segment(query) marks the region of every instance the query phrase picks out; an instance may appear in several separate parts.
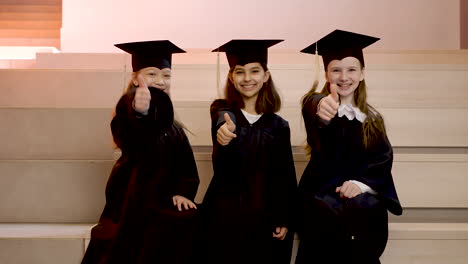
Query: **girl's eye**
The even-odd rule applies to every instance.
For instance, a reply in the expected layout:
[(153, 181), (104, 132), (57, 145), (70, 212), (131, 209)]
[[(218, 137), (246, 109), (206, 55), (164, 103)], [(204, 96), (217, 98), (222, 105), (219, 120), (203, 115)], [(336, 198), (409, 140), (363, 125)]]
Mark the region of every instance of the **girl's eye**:
[(243, 74), (243, 71), (236, 71), (235, 74), (240, 75), (238, 74)]
[(155, 76), (157, 74), (155, 73), (148, 73), (149, 76)]
[(258, 70), (252, 70), (253, 73), (258, 73), (260, 71)]
[(170, 78), (172, 76), (169, 74), (164, 75), (165, 78)]

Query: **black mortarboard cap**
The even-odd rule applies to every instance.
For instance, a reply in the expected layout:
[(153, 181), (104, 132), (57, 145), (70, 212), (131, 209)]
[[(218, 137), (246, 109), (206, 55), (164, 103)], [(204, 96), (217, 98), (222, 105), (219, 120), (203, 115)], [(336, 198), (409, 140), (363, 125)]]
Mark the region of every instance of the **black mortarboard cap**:
[(268, 48), (284, 40), (264, 40), (242, 39), (236, 39), (228, 42), (218, 48), (213, 50), (212, 52), (225, 52), (228, 60), (229, 66), (232, 67), (239, 65), (243, 66), (243, 65), (254, 62), (258, 62), (266, 65), (268, 60)]
[(315, 54), (316, 48), (319, 56), (320, 54), (323, 60), (325, 69), (332, 60), (340, 60), (346, 57), (356, 57), (364, 67), (363, 49), (368, 46), (379, 40), (379, 38), (341, 30), (335, 30), (311, 45), (300, 51), (306, 53)]
[(181, 49), (168, 40), (158, 40), (156, 41), (151, 41), (135, 42), (115, 44), (115, 46), (132, 55), (132, 67), (134, 72), (147, 67), (155, 67), (160, 69), (167, 68), (171, 68), (172, 56), (173, 53), (185, 53), (185, 51)]

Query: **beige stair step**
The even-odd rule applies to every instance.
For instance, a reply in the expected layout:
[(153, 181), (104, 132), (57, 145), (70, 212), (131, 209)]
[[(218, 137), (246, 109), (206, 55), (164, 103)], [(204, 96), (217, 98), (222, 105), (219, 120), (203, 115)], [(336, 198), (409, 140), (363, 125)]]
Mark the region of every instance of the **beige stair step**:
[(0, 224), (0, 263), (5, 264), (79, 264), (82, 258), (90, 236), (90, 231), (93, 225), (91, 224)]
[[(0, 149), (0, 158), (10, 155), (14, 159), (19, 159), (23, 156), (32, 159), (41, 159), (35, 154), (57, 153), (65, 154), (64, 158), (77, 157), (91, 152), (93, 156), (83, 158), (100, 158), (113, 145), (110, 133), (110, 122), (114, 113), (113, 106), (106, 108), (59, 108), (66, 102), (70, 102), (70, 107), (77, 103), (74, 99), (83, 101), (77, 104), (97, 104), (104, 102), (109, 105), (114, 105), (118, 98), (118, 93), (100, 98), (100, 94), (105, 94), (105, 88), (101, 91), (93, 85), (82, 88), (91, 92), (86, 95), (75, 89), (58, 91), (54, 98), (46, 96), (47, 90), (38, 91), (36, 96), (31, 90), (28, 96), (27, 90), (35, 85), (21, 87), (25, 96), (20, 97), (9, 94), (17, 93), (11, 89), (2, 92), (3, 96), (0, 100), (0, 105), (13, 103), (21, 101), (26, 104), (44, 103), (49, 104), (60, 104), (54, 108), (4, 108), (0, 108), (0, 117), (6, 127), (18, 128), (14, 130), (0, 130), (0, 134), (5, 136), (0, 142), (4, 142), (4, 150)], [(457, 148), (468, 147), (468, 109), (380, 109), (386, 118), (387, 129), (390, 140), (394, 147)], [(193, 145), (203, 146), (211, 145), (209, 107), (210, 102), (174, 102), (177, 117), (194, 133), (188, 135)], [(290, 123), (291, 131), (291, 141), (293, 146), (304, 146), (306, 138), (299, 107), (284, 107), (280, 113)], [(83, 143), (90, 148), (87, 150), (74, 141), (80, 138)], [(93, 131), (94, 135), (87, 132), (89, 130)], [(41, 80), (39, 75), (37, 82)], [(434, 123), (440, 124), (434, 127)], [(11, 137), (14, 141), (8, 141)], [(89, 144), (95, 142), (95, 146)]]
[[(48, 46), (53, 47), (60, 48), (60, 38), (0, 38), (0, 46)], [(33, 67), (31, 68), (37, 68), (37, 66)], [(25, 69), (29, 69), (27, 68), (22, 68)]]
[(57, 53), (53, 54), (47, 53), (37, 53), (37, 69), (73, 69), (94, 70), (98, 71), (103, 70), (125, 71), (126, 68), (130, 72), (131, 64), (131, 57), (123, 53), (116, 54), (116, 53), (66, 53)]
[(109, 109), (12, 109), (0, 108), (0, 120), (6, 123), (5, 127), (10, 129), (0, 129), (0, 135), (2, 148), (0, 148), (0, 159), (6, 160), (25, 159), (80, 159), (91, 160), (89, 159), (105, 160), (112, 159), (113, 155), (113, 143), (110, 130), (110, 122), (113, 111)]
[(453, 264), (465, 264), (468, 256), (468, 223), (389, 223), (389, 241), (386, 249), (381, 259), (382, 264), (444, 264), (448, 263)]
[[(369, 96), (372, 104), (379, 109), (384, 108), (408, 110), (409, 109), (465, 109), (468, 104), (468, 96), (465, 88), (468, 83), (468, 65), (368, 65), (366, 82), (369, 86)], [(120, 55), (112, 59), (107, 56), (90, 56), (74, 61), (73, 56), (63, 56), (64, 60), (73, 61), (66, 65), (66, 69), (60, 69), (60, 59), (49, 64), (37, 61), (41, 68), (49, 67), (53, 68), (27, 71), (0, 71), (0, 78), (5, 81), (0, 85), (0, 89), (20, 83), (40, 85), (52, 94), (63, 93), (62, 84), (69, 83), (69, 90), (74, 93), (81, 92), (85, 95), (91, 87), (86, 86), (94, 83), (103, 86), (101, 90), (108, 92), (115, 92), (119, 96), (127, 85), (130, 77), (130, 66), (125, 64), (127, 60)], [(172, 98), (176, 101), (211, 101), (217, 97), (216, 82), (216, 65), (198, 64), (173, 64), (173, 77), (171, 90)], [(294, 106), (299, 107), (300, 98), (308, 91), (312, 82), (311, 69), (308, 65), (271, 65), (270, 69), (279, 91), (286, 106)], [(92, 69), (71, 69), (71, 67), (81, 67), (80, 62), (95, 66), (100, 65), (104, 66), (107, 59), (109, 59), (108, 68), (102, 70)], [(440, 88), (443, 84), (451, 87), (451, 93), (440, 93)], [(227, 67), (223, 66), (221, 70), (222, 85), (224, 84)], [(23, 87), (15, 87), (15, 95), (23, 96)], [(76, 100), (73, 105), (83, 105), (88, 101)], [(101, 62), (86, 63), (87, 60), (100, 60)], [(70, 83), (70, 78), (76, 76), (80, 78)], [(10, 106), (23, 106), (20, 99), (17, 105), (10, 104)], [(112, 106), (108, 105), (97, 105), (97, 107)], [(433, 80), (432, 76), (438, 76), (437, 80)], [(0, 98), (0, 107), (4, 105)], [(117, 65), (121, 58), (120, 67)], [(39, 77), (41, 82), (36, 82)], [(39, 56), (38, 60), (44, 58)], [(68, 103), (61, 106), (66, 107)]]
[(21, 239), (0, 239), (0, 263), (9, 264), (79, 264), (83, 257), (84, 247), (85, 243), (83, 239), (30, 239), (25, 238)]
[(74, 238), (85, 239), (89, 239), (91, 229), (95, 224), (57, 224), (59, 223), (50, 224), (40, 223), (42, 224), (27, 223), (23, 224), (13, 223), (0, 223), (0, 239), (18, 239), (22, 238), (41, 239), (47, 238), (54, 239)]
[[(0, 224), (0, 263), (79, 263), (83, 255), (90, 237), (90, 230), (94, 224)], [(465, 263), (468, 256), (466, 249), (468, 245), (468, 223), (402, 223), (396, 224), (390, 223), (389, 228), (389, 239), (386, 250), (381, 258), (382, 264), (460, 264)], [(299, 242), (297, 238), (293, 243), (296, 250)], [(49, 262), (42, 262), (45, 258), (44, 253), (49, 257)], [(46, 254), (54, 248), (53, 254)], [(35, 262), (25, 262), (29, 260)]]
[(391, 230), (389, 235), (389, 239), (394, 240), (468, 240), (468, 223), (389, 223), (389, 230)]
[[(105, 202), (105, 187), (112, 168), (115, 162), (114, 160), (18, 160), (0, 160), (0, 181), (4, 184), (0, 185), (0, 222), (6, 222), (27, 223), (31, 222), (44, 223), (73, 223), (82, 222), (89, 223), (96, 222), (102, 212)], [(200, 181), (196, 202), (200, 203), (202, 200), (212, 176), (212, 161), (196, 155), (198, 171), (200, 176)]]
[[(99, 218), (105, 203), (105, 187), (115, 160), (0, 160), (0, 181), (5, 184), (0, 185), (0, 222), (37, 222), (46, 223), (61, 222), (65, 223), (88, 222), (95, 222)], [(212, 176), (212, 169), (211, 160), (206, 158), (207, 154), (201, 154), (195, 154), (200, 180), (196, 202), (201, 203)], [(298, 166), (298, 171), (302, 169)]]
[[(468, 50), (439, 50), (431, 51), (417, 50), (409, 51), (393, 50), (384, 51), (366, 51), (366, 69), (377, 67), (381, 70), (386, 68), (393, 71), (398, 69), (403, 72), (411, 69), (410, 67), (414, 66), (414, 70), (419, 72), (424, 64), (430, 69), (433, 64), (441, 66), (444, 72), (449, 65), (466, 65), (468, 60)], [(94, 69), (93, 65), (97, 63), (104, 64), (106, 60), (110, 60), (108, 66), (99, 69), (115, 69), (114, 62), (110, 57), (114, 56), (118, 57), (126, 54), (120, 53), (116, 48), (114, 53), (84, 53), (80, 52), (74, 53), (67, 52), (56, 54), (54, 58), (48, 56), (37, 64), (43, 65), (48, 65), (43, 69)], [(269, 66), (275, 68), (280, 65), (287, 69), (287, 65), (294, 70), (302, 73), (297, 75), (304, 79), (311, 79), (306, 84), (308, 89), (311, 86), (313, 74), (313, 56), (300, 53), (294, 50), (272, 50), (269, 56)], [(215, 68), (217, 60), (216, 54), (204, 49), (187, 49), (187, 53), (173, 55), (173, 65), (177, 67), (180, 64), (212, 66), (211, 82), (215, 81)], [(221, 56), (220, 61), (222, 73), (220, 77), (224, 78), (227, 73), (227, 61), (225, 56)], [(121, 66), (118, 68), (122, 70), (124, 62), (131, 66), (130, 58), (125, 61), (120, 62)], [(290, 81), (296, 80), (296, 76), (292, 75), (295, 77), (287, 79)], [(296, 73), (290, 70), (291, 75)], [(366, 79), (373, 76), (367, 75)], [(129, 72), (131, 67), (127, 67)], [(69, 61), (78, 61), (72, 63)], [(455, 66), (454, 70), (458, 70)]]
[(46, 46), (33, 46), (29, 47), (21, 46), (0, 46), (0, 61), (6, 60), (19, 59), (35, 59), (36, 57), (36, 53), (40, 52), (47, 53), (55, 53), (59, 51), (54, 47)]
[[(0, 69), (27, 69), (34, 68), (36, 64), (36, 60), (34, 59), (2, 59), (4, 60), (0, 60)], [(1, 44), (1, 40), (0, 42)]]
[(406, 207), (402, 216), (395, 216), (389, 213), (389, 222), (394, 223), (426, 223), (468, 223), (468, 208), (410, 208)]
[[(0, 92), (9, 94), (0, 98), (0, 107), (9, 107), (30, 108), (34, 107), (47, 108), (114, 108), (118, 100), (126, 87), (129, 74), (117, 71), (113, 71), (61, 70), (57, 69), (53, 70), (35, 69), (30, 70), (0, 70)], [(33, 90), (29, 87), (38, 87)]]
[(0, 161), (0, 179), (3, 184), (0, 187), (0, 222), (13, 223), (89, 223), (96, 222), (103, 209), (105, 201), (104, 191), (114, 160), (94, 161), (68, 161), (44, 160), (38, 161), (30, 160), (28, 161)]
[[(115, 160), (111, 159), (105, 160), (0, 160), (0, 179), (4, 184), (0, 185), (0, 222), (92, 222), (97, 220), (104, 204), (104, 188)], [(408, 209), (402, 217), (389, 217), (392, 222), (416, 221), (423, 222), (453, 222), (468, 221), (468, 195), (464, 188), (467, 162), (437, 162), (429, 167), (425, 162), (409, 161), (402, 161), (396, 153), (393, 173), (401, 203), (404, 207)], [(211, 153), (199, 152), (198, 147), (194, 147), (194, 152), (200, 178), (200, 184), (195, 202), (201, 202), (213, 174), (211, 160)], [(304, 154), (294, 153), (297, 178), (300, 178), (307, 163)], [(412, 170), (400, 170), (411, 165), (420, 174), (415, 174)], [(421, 180), (420, 175), (424, 176), (425, 185), (423, 189), (419, 187)], [(428, 192), (432, 194), (430, 200), (424, 194)], [(443, 177), (438, 171), (444, 171)]]
[[(380, 259), (382, 264), (465, 264), (468, 257), (468, 223), (390, 223), (389, 226), (389, 239), (385, 251)], [(294, 253), (296, 253), (299, 240), (294, 240)], [(295, 256), (294, 255), (291, 264), (294, 263)]]

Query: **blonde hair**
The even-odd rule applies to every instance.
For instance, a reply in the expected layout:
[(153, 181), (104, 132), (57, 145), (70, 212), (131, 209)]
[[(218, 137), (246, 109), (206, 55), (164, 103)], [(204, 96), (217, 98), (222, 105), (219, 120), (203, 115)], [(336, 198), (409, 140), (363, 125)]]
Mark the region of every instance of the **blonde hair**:
[[(138, 74), (141, 71), (136, 71), (138, 72), (132, 72), (132, 77), (129, 82), (124, 92), (124, 94), (128, 94), (133, 92), (135, 91), (137, 87), (133, 82), (135, 78)], [(174, 112), (174, 121), (176, 125), (182, 128), (189, 133), (193, 135), (195, 135), (192, 131), (187, 128), (179, 119), (175, 111)], [(115, 113), (114, 111), (114, 115), (115, 117)]]
[[(384, 121), (382, 115), (373, 107), (367, 103), (367, 86), (365, 80), (362, 80), (357, 88), (354, 92), (354, 102), (356, 105), (367, 117), (362, 124), (363, 140), (364, 147), (368, 149), (375, 145), (382, 137), (386, 135), (386, 131)], [(327, 96), (330, 94), (330, 84), (327, 80), (321, 92), (317, 92), (318, 82), (314, 82), (312, 88), (302, 98), (302, 108), (304, 108), (306, 102), (307, 102), (311, 99), (313, 95), (317, 94), (321, 94)], [(310, 154), (311, 150), (311, 146), (308, 145), (306, 148), (307, 152)], [(363, 68), (361, 64), (361, 70), (363, 70), (364, 66)]]

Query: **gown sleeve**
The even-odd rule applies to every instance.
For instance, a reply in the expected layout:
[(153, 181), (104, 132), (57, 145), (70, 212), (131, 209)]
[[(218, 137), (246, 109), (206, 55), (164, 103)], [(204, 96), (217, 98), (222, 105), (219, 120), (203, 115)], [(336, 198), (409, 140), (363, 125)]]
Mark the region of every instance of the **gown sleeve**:
[(318, 144), (317, 140), (319, 136), (318, 133), (318, 128), (322, 128), (326, 126), (326, 123), (318, 117), (317, 113), (319, 101), (325, 97), (325, 96), (321, 94), (316, 94), (307, 98), (302, 109), (302, 113), (304, 121), (307, 134), (307, 141), (310, 147)]
[(135, 91), (131, 91), (123, 95), (117, 104), (114, 117), (111, 123), (111, 130), (115, 144), (124, 152), (139, 153), (146, 153), (151, 150), (150, 144), (148, 144), (148, 140), (153, 138), (156, 131), (162, 128), (167, 128), (173, 125), (174, 119), (174, 115), (172, 103), (168, 95), (157, 88), (149, 87), (151, 95), (150, 107), (147, 115), (143, 115), (134, 110), (132, 105)]
[(379, 196), (382, 196), (386, 202), (389, 211), (396, 215), (402, 215), (402, 208), (399, 202), (396, 191), (391, 171), (393, 162), (393, 149), (386, 135), (383, 135), (379, 143), (373, 148), (368, 151), (368, 162), (367, 169), (362, 178), (358, 179), (357, 180), (362, 182), (377, 192)]
[(185, 197), (193, 201), (196, 195), (199, 183), (199, 177), (195, 160), (193, 152), (191, 146), (187, 137), (182, 128), (177, 128), (180, 133), (180, 139), (175, 147), (176, 151), (175, 150), (177, 162), (175, 162), (175, 172), (174, 195), (180, 195)]
[(279, 130), (278, 140), (276, 142), (273, 164), (272, 177), (273, 175), (272, 184), (272, 199), (273, 211), (272, 222), (274, 227), (288, 227), (290, 230), (294, 220), (295, 207), (297, 203), (297, 183), (294, 163), (290, 138), (290, 128), (285, 120), (285, 124)]

